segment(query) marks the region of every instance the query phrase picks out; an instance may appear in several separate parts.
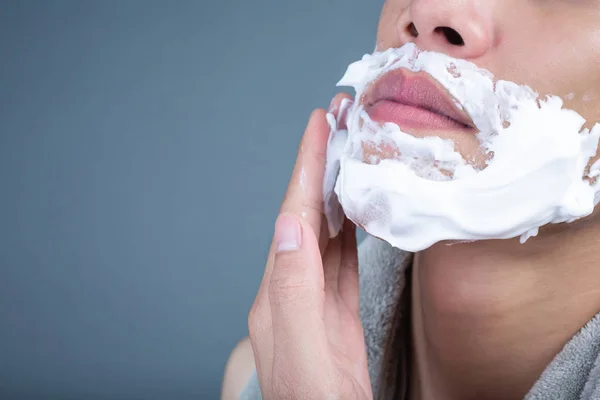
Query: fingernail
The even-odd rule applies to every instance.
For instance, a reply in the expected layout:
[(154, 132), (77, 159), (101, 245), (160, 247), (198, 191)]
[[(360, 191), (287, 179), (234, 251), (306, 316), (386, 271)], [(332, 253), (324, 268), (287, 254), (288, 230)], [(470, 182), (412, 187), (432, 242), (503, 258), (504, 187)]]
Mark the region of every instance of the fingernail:
[(299, 249), (301, 245), (301, 228), (297, 220), (294, 216), (282, 214), (278, 218), (275, 225), (275, 235), (276, 252), (291, 251)]

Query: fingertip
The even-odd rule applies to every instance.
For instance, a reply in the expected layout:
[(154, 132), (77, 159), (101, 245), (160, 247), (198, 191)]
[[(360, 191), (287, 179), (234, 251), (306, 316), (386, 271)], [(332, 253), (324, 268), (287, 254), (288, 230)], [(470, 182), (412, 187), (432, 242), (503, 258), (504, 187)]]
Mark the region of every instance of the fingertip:
[(348, 111), (353, 104), (354, 100), (349, 94), (345, 93), (338, 93), (333, 99), (330, 106), (329, 112), (334, 118), (336, 122), (336, 129), (341, 130), (348, 130), (347, 125), (346, 118), (347, 120)]
[(322, 132), (327, 137), (329, 133), (329, 125), (326, 118), (327, 112), (321, 108), (317, 108), (312, 111), (310, 115), (306, 133), (313, 132), (313, 131)]
[(311, 122), (320, 118), (324, 118), (326, 114), (326, 111), (322, 108), (315, 108), (311, 113), (309, 119)]
[(308, 149), (321, 160), (324, 168), (324, 160), (327, 149), (327, 143), (330, 132), (330, 126), (326, 117), (327, 113), (323, 108), (318, 108), (313, 110), (310, 116), (309, 121), (300, 146), (300, 153), (303, 153), (306, 145), (306, 149)]
[(339, 92), (341, 93), (336, 94), (331, 101), (329, 108), (329, 112), (337, 116), (337, 114), (344, 99), (348, 100), (352, 100), (352, 96), (347, 93), (343, 92)]

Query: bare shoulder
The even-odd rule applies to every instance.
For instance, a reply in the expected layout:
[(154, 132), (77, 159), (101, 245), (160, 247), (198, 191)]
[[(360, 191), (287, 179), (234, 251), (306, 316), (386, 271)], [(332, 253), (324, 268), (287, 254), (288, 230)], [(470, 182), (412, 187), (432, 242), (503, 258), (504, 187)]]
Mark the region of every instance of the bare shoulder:
[(253, 352), (249, 338), (246, 337), (239, 341), (232, 351), (225, 367), (223, 382), (222, 387), (221, 400), (238, 400), (242, 391), (249, 380), (255, 368)]

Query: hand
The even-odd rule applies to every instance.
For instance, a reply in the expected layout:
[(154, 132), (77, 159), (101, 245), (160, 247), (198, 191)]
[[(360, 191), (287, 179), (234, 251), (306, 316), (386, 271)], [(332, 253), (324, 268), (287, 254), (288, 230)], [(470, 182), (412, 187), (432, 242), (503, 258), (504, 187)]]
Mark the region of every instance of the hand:
[[(341, 234), (329, 241), (322, 209), (322, 188), (327, 140), (329, 133), (324, 110), (315, 110), (311, 116), (301, 144), (293, 174), (275, 226), (275, 234), (258, 294), (249, 315), (249, 330), (263, 399), (372, 399), (363, 331), (359, 316), (358, 264), (355, 226), (346, 219)], [(332, 103), (333, 109), (337, 109), (344, 95), (338, 95)]]

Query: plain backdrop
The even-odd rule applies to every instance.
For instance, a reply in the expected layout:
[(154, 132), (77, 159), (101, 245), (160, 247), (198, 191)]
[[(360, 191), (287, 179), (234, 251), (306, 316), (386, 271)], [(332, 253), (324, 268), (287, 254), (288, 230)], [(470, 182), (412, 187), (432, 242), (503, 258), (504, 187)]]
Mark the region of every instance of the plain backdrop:
[(234, 344), (247, 333), (247, 315), (260, 281), (273, 225), (295, 158), (296, 150), (310, 112), (317, 107), (327, 107), (347, 64), (373, 50), (381, 0), (207, 0), (2, 1), (0, 1), (0, 399), (215, 399), (219, 396), (223, 367)]

